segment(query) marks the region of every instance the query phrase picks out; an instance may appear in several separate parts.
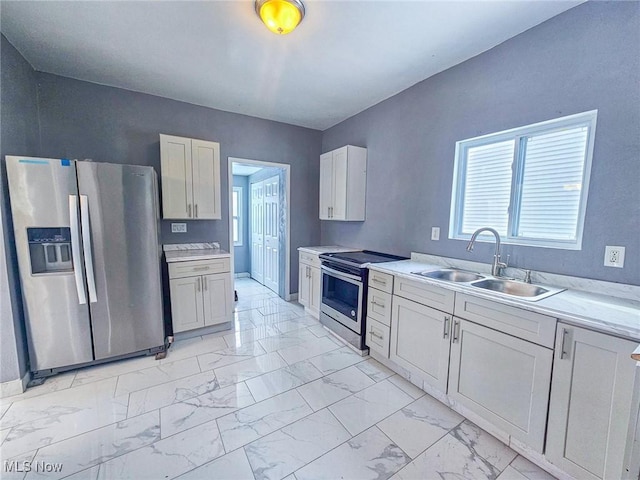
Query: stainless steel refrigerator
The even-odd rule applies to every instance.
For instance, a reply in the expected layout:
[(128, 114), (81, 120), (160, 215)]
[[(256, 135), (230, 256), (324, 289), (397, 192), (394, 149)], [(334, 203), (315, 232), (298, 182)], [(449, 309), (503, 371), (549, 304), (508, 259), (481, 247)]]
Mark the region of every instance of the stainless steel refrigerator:
[(163, 352), (165, 341), (160, 267), (161, 253), (158, 238), (158, 199), (156, 174), (152, 167), (54, 159), (6, 156), (12, 214), (26, 319), (30, 366), (35, 377), (44, 376), (76, 366), (134, 354)]

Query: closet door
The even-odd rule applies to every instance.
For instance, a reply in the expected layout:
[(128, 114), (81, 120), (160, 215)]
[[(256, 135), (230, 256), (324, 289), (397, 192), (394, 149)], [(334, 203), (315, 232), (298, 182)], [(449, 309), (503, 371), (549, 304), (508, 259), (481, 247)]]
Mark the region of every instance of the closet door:
[(264, 281), (264, 182), (251, 184), (251, 270), (251, 277), (263, 285)]

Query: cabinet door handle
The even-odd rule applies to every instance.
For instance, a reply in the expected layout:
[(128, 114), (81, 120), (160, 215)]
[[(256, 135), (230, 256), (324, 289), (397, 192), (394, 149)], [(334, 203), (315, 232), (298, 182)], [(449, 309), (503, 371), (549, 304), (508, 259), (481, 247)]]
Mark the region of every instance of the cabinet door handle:
[(452, 343), (457, 343), (455, 342), (459, 341), (459, 333), (460, 323), (458, 320), (454, 320), (453, 325), (453, 334)]
[(381, 340), (384, 340), (384, 338), (383, 336), (376, 333), (372, 330), (369, 332), (371, 336), (375, 337)]
[(198, 218), (198, 204), (195, 204), (194, 211), (195, 209), (195, 218)]
[(201, 277), (198, 277), (196, 281), (196, 287), (197, 291), (200, 291), (201, 290), (201, 286), (200, 283)]
[(560, 359), (564, 359), (566, 355), (568, 358), (568, 353), (566, 350), (566, 340), (568, 333), (569, 333), (567, 329), (563, 328), (562, 331), (562, 337), (561, 350)]
[(192, 216), (192, 205), (190, 204), (189, 203), (187, 207), (188, 213), (188, 217), (191, 218)]
[(206, 291), (208, 290), (208, 282), (207, 277), (203, 277), (203, 283), (205, 292)]
[(448, 338), (449, 334), (449, 330), (450, 318), (449, 316), (445, 316), (444, 319), (444, 328), (443, 337), (444, 339)]

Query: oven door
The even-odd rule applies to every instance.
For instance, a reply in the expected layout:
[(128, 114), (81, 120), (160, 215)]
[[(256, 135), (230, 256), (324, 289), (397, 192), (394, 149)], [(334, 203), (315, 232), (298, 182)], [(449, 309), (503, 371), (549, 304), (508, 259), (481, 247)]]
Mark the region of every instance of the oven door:
[(324, 265), (321, 267), (322, 273), (322, 292), (321, 311), (359, 335), (362, 333), (362, 315), (363, 283), (360, 277), (349, 273), (343, 272)]

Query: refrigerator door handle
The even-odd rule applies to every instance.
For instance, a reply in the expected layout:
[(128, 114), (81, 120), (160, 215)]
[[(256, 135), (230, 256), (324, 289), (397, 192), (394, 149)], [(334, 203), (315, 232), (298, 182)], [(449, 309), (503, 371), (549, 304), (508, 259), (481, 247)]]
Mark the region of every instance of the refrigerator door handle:
[(86, 304), (87, 302), (85, 290), (82, 265), (80, 249), (80, 240), (78, 218), (78, 210), (77, 195), (69, 195), (69, 210), (70, 220), (71, 242), (71, 247), (73, 260), (74, 274), (79, 303), (80, 304)]
[(82, 232), (85, 266), (87, 277), (87, 282), (89, 294), (89, 299), (91, 303), (97, 302), (97, 295), (93, 263), (93, 259), (91, 245), (91, 239), (89, 215), (88, 199), (87, 195), (80, 195), (80, 207), (82, 227)]

